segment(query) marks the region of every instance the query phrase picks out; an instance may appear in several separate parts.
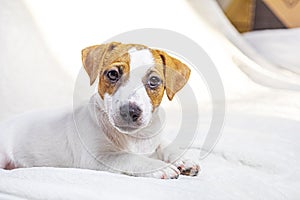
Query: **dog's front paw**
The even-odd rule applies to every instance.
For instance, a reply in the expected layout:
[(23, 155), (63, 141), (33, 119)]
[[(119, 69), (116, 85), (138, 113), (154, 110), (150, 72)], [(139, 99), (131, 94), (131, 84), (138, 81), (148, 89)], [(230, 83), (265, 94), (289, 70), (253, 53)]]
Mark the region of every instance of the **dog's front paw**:
[(148, 176), (156, 178), (165, 179), (177, 179), (179, 176), (181, 172), (180, 171), (176, 166), (172, 165), (168, 165), (168, 166), (164, 168), (154, 172), (150, 174), (148, 174)]
[(180, 172), (180, 174), (188, 176), (197, 176), (200, 170), (200, 165), (195, 162), (191, 160), (187, 159), (188, 160), (179, 160), (181, 159), (177, 160), (174, 164), (178, 169)]
[(200, 167), (197, 161), (198, 161), (198, 155), (196, 152), (190, 151), (183, 152), (183, 151), (175, 147), (176, 148), (169, 146), (171, 147), (162, 148), (159, 146), (156, 151), (158, 158), (165, 162), (170, 163), (177, 167), (177, 168), (180, 172), (180, 174), (188, 176), (197, 176), (200, 170)]

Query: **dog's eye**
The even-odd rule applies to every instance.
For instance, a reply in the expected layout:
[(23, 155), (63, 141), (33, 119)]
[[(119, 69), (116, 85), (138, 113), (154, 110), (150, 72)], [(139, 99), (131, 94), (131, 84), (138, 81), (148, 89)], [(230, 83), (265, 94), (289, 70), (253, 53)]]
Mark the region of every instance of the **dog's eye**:
[(112, 82), (113, 82), (113, 83), (118, 81), (120, 77), (120, 75), (118, 71), (114, 69), (113, 69), (109, 71), (108, 70), (107, 75), (108, 79)]
[(148, 86), (152, 89), (154, 89), (158, 87), (161, 83), (161, 79), (160, 78), (156, 76), (153, 76), (149, 78), (148, 82)]

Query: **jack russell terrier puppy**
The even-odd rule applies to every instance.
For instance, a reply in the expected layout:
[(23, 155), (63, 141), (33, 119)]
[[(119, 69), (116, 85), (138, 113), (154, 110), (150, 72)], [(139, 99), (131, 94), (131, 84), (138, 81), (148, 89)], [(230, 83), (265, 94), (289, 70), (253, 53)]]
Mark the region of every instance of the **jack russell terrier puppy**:
[(174, 96), (186, 83), (190, 74), (190, 69), (177, 59), (170, 56), (163, 51), (149, 48), (143, 45), (135, 44), (125, 44), (114, 42), (105, 44), (92, 46), (82, 50), (82, 59), (84, 68), (89, 76), (91, 86), (99, 76), (98, 91), (90, 99), (89, 103), (73, 109), (47, 112), (36, 112), (25, 114), (0, 124), (0, 168), (7, 169), (26, 167), (39, 167), (43, 166), (56, 167), (73, 167), (108, 171), (136, 176), (152, 177), (165, 179), (176, 178), (181, 174), (195, 177), (200, 169), (198, 163), (182, 155), (182, 150), (171, 148), (163, 148), (163, 143), (161, 137), (164, 128), (157, 111), (165, 92), (170, 101)]

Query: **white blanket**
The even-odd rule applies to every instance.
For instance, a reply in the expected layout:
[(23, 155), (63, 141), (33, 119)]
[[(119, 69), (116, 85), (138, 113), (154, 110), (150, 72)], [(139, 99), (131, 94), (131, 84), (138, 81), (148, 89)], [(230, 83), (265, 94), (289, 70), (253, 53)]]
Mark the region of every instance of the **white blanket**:
[(10, 171), (0, 170), (0, 198), (7, 199), (102, 199), (198, 199), (295, 199), (300, 196), (298, 188), (300, 175), (299, 170), (300, 160), (297, 154), (299, 152), (300, 126), (299, 121), (277, 117), (242, 114), (230, 114), (227, 119), (222, 137), (213, 152), (205, 159), (201, 161), (202, 172), (196, 177), (186, 177), (182, 176), (177, 180), (160, 180), (148, 178), (140, 178), (95, 171), (79, 169), (39, 168), (18, 169)]

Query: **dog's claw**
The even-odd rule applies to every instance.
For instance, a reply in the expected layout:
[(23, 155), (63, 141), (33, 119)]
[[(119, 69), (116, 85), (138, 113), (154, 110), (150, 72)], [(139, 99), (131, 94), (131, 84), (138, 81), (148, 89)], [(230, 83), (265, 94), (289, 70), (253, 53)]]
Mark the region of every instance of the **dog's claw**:
[(182, 170), (181, 173), (182, 175), (191, 176), (197, 176), (199, 171), (198, 169), (194, 168), (188, 168), (190, 169)]
[(177, 167), (180, 172), (184, 171), (185, 169), (184, 164), (181, 164), (181, 165)]
[(176, 176), (170, 178), (173, 179), (178, 179), (179, 175), (178, 173)]
[[(156, 172), (155, 171), (154, 177), (156, 177), (162, 179), (177, 179), (179, 177), (180, 173), (180, 172), (175, 166), (171, 165), (167, 167), (162, 170)], [(161, 175), (157, 176), (155, 174), (159, 174)]]
[(183, 164), (181, 164), (178, 166), (177, 167), (180, 172), (180, 174), (188, 176), (197, 176), (200, 170), (200, 166), (199, 165), (189, 161), (183, 161)]

